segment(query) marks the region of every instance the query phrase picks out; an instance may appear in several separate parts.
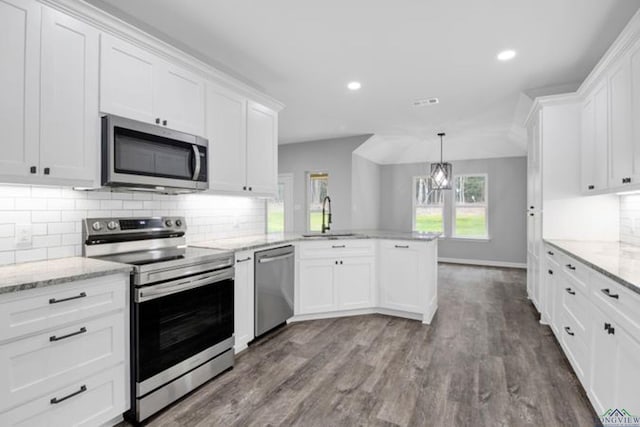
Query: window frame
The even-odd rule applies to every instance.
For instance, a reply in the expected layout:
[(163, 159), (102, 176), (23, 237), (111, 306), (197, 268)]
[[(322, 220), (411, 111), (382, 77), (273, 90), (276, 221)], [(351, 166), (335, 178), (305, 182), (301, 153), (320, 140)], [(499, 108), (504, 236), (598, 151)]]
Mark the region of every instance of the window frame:
[(412, 178), (411, 196), (412, 198), (412, 231), (418, 233), (441, 233), (441, 237), (444, 237), (446, 234), (446, 216), (445, 212), (446, 208), (446, 192), (443, 196), (443, 200), (442, 205), (431, 205), (434, 206), (441, 206), (442, 210), (442, 231), (421, 231), (417, 230), (416, 225), (416, 212), (418, 206), (419, 206), (416, 202), (416, 196), (415, 191), (418, 178), (428, 180), (430, 175), (417, 175)]
[(328, 170), (320, 169), (318, 170), (307, 171), (305, 179), (306, 181), (305, 185), (306, 189), (305, 205), (306, 225), (306, 231), (310, 233), (317, 232), (311, 230), (311, 211), (310, 207), (311, 195), (311, 176), (317, 174), (327, 174), (327, 196), (329, 193), (329, 184), (330, 176)]
[[(464, 173), (462, 174), (454, 174), (451, 198), (451, 239), (457, 239), (469, 241), (487, 241), (491, 240), (489, 223), (490, 219), (489, 198), (489, 186), (488, 173)], [(485, 236), (461, 236), (456, 234), (456, 213), (458, 205), (457, 206), (455, 191), (457, 191), (457, 177), (483, 177), (485, 183), (484, 187), (485, 199), (484, 203), (485, 213)]]

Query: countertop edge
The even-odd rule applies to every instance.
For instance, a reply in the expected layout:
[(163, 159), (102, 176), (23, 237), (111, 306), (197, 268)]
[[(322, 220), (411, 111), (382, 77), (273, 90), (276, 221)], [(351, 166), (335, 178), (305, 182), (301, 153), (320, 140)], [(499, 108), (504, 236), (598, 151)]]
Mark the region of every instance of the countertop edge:
[(543, 242), (561, 251), (567, 255), (572, 257), (591, 268), (599, 273), (616, 282), (628, 289), (640, 295), (640, 286), (632, 283), (609, 271), (604, 268), (592, 263), (592, 262), (585, 259), (565, 248), (553, 242), (543, 238)]

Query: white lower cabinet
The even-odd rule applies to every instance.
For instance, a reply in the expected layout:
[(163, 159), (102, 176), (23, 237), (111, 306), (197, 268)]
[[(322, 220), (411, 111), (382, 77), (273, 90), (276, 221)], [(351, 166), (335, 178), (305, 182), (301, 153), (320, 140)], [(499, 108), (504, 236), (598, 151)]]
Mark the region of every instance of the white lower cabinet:
[(335, 289), (333, 280), (335, 260), (331, 259), (321, 259), (319, 260), (302, 260), (299, 264), (299, 288), (298, 297), (299, 305), (296, 314), (306, 314), (326, 312), (332, 311), (336, 309)]
[(374, 259), (371, 257), (363, 257), (361, 258), (343, 258), (338, 264), (334, 266), (333, 273), (334, 284), (337, 296), (337, 303), (338, 309), (344, 310), (365, 308), (373, 306), (374, 300), (374, 278), (375, 272)]
[(235, 253), (234, 311), (234, 326), (235, 342), (234, 346), (235, 354), (247, 348), (248, 343), (254, 339), (254, 251), (244, 251)]
[(4, 317), (0, 334), (0, 426), (91, 426), (103, 424), (120, 416), (129, 408), (129, 275), (122, 273), (42, 288), (0, 295), (0, 311)]

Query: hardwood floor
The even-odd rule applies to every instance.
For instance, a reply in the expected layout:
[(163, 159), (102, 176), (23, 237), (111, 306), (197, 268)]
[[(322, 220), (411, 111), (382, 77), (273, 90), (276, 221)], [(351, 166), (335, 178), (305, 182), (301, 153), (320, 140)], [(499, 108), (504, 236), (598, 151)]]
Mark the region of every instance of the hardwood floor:
[(252, 346), (238, 357), (236, 367), (152, 419), (150, 426), (365, 426), (594, 426), (596, 415), (548, 327), (540, 325), (535, 311), (525, 294), (525, 272), (521, 270), (449, 265), (442, 264), (439, 270), (439, 309), (432, 325), (427, 326), (415, 321), (377, 315), (303, 322), (288, 325)]

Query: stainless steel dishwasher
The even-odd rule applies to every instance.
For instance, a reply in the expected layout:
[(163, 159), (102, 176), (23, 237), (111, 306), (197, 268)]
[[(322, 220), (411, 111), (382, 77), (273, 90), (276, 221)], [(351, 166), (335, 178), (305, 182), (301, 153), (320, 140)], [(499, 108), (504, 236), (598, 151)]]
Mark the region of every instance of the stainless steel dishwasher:
[(295, 249), (293, 245), (255, 252), (255, 337), (262, 335), (277, 326), (283, 323), (293, 315), (294, 309), (294, 261)]

